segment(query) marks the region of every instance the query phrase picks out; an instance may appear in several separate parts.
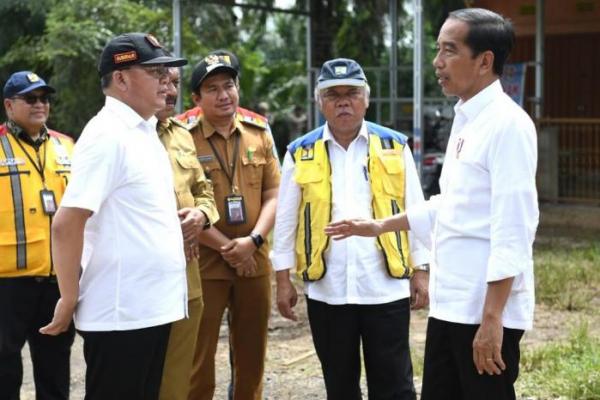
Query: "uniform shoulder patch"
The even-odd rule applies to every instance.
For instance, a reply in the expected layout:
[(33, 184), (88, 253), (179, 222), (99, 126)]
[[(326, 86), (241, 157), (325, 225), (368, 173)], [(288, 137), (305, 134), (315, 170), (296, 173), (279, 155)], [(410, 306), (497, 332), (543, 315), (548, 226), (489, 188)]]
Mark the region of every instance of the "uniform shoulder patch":
[(56, 137), (60, 139), (62, 139), (73, 142), (73, 139), (69, 136), (67, 135), (54, 130), (48, 129), (48, 134), (51, 136)]
[(195, 107), (189, 110), (188, 110), (181, 114), (174, 117), (185, 125), (186, 129), (190, 130), (198, 124), (198, 120), (203, 116), (203, 110), (199, 107)]
[(240, 107), (238, 107), (237, 111), (240, 116), (240, 121), (247, 124), (263, 129), (267, 129), (268, 122), (267, 118), (250, 110)]
[(169, 119), (176, 125), (187, 130), (189, 129), (189, 125), (188, 125), (182, 121), (176, 118), (177, 117), (173, 117)]

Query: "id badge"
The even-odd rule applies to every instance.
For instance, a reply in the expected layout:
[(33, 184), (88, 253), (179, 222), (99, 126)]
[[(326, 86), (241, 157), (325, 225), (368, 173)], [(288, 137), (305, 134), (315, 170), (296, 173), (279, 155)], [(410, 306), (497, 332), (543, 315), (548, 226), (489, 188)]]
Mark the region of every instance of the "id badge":
[(243, 196), (239, 195), (230, 195), (225, 198), (225, 203), (226, 217), (227, 223), (231, 225), (235, 225), (244, 224), (246, 221), (246, 215), (244, 201)]
[(53, 215), (57, 212), (57, 207), (54, 192), (46, 189), (41, 189), (40, 193), (43, 210), (46, 215)]

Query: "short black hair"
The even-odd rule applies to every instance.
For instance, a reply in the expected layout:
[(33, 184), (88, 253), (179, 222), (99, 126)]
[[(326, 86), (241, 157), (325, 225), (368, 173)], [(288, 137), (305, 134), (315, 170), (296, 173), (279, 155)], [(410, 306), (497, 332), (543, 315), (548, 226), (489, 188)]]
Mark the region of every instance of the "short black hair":
[(113, 71), (112, 71), (102, 75), (100, 81), (101, 85), (101, 89), (106, 89), (111, 85), (113, 78)]
[(486, 9), (478, 8), (468, 8), (454, 11), (449, 14), (448, 18), (455, 19), (466, 23), (469, 27), (465, 42), (472, 51), (474, 57), (485, 51), (492, 51), (494, 57), (493, 70), (498, 76), (502, 75), (504, 65), (513, 47), (515, 39), (514, 30), (511, 21), (496, 13)]

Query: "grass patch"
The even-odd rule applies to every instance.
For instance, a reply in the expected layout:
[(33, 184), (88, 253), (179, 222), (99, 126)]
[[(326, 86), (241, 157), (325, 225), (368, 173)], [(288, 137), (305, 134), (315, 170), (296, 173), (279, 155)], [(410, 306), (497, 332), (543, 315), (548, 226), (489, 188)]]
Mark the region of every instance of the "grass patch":
[(536, 290), (536, 299), (538, 303), (543, 303), (558, 309), (573, 311), (590, 309), (599, 306), (592, 301), (600, 295), (600, 244), (589, 242), (576, 246), (567, 246), (563, 243), (559, 244), (550, 242), (546, 244), (537, 245), (534, 250)]
[(537, 349), (524, 352), (521, 359), (521, 372), (516, 384), (516, 390), (522, 398), (532, 399), (553, 399), (600, 400), (600, 340), (589, 335), (587, 324), (583, 323), (572, 334), (568, 341), (561, 343), (550, 344)]

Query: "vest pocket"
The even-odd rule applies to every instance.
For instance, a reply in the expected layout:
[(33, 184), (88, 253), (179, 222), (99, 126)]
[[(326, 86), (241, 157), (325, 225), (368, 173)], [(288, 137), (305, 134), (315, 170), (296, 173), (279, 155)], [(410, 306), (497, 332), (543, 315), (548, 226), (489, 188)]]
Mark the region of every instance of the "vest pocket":
[(404, 189), (404, 166), (402, 162), (402, 159), (397, 156), (380, 156), (379, 159), (383, 166), (385, 171), (382, 178), (382, 185), (385, 192), (395, 197), (403, 197)]

